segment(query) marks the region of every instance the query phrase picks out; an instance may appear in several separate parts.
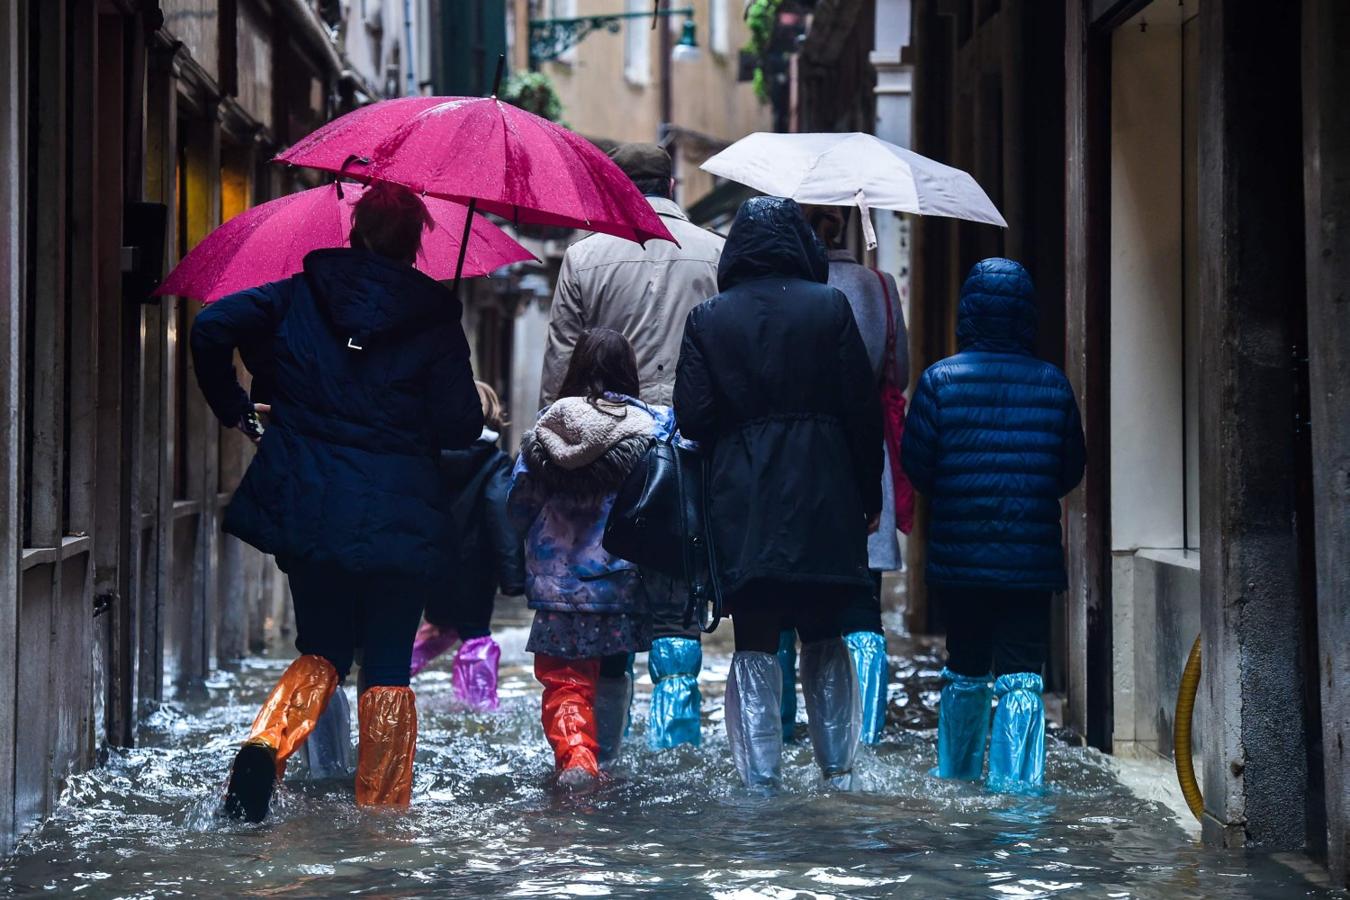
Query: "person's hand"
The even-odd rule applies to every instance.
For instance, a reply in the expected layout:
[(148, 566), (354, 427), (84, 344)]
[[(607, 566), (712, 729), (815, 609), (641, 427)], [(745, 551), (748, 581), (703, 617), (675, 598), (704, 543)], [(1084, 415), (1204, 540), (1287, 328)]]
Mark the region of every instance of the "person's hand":
[(271, 411), (271, 405), (262, 403), (254, 403), (254, 411), (260, 415), (270, 415)]
[(867, 533), (870, 535), (877, 533), (879, 531), (881, 518), (881, 513), (877, 512), (869, 517), (867, 520)]
[(259, 416), (259, 412), (270, 412), (270, 407), (265, 404), (254, 404), (254, 410), (244, 414), (236, 425), (237, 429), (247, 437), (255, 446), (260, 443), (264, 430)]

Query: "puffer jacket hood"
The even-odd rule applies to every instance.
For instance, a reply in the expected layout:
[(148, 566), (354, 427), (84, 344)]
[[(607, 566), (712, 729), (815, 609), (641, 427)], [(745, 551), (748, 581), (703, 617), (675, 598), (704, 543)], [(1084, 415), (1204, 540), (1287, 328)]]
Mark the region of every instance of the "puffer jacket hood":
[(462, 308), (449, 289), (412, 267), (364, 250), (335, 248), (311, 252), (304, 260), (304, 270), (312, 288), (317, 306), (338, 335), (352, 340), (354, 345), (364, 347), (366, 341), (394, 332), (436, 322), (459, 321)]
[(739, 210), (722, 252), (718, 270), (719, 289), (724, 292), (743, 282), (766, 278), (800, 279), (825, 284), (828, 279), (829, 266), (826, 248), (806, 221), (797, 203), (789, 198), (757, 197), (746, 201)]
[(961, 351), (974, 351), (1034, 354), (1036, 341), (1037, 321), (1034, 286), (1025, 268), (1015, 261), (1003, 258), (990, 258), (977, 263), (971, 270), (962, 287), (960, 299), (957, 330), (958, 346)]

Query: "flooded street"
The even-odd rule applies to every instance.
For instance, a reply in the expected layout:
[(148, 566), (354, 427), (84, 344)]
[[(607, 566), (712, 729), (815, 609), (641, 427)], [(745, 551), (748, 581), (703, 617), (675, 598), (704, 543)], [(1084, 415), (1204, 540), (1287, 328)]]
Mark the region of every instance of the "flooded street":
[(502, 713), (468, 716), (452, 708), (448, 655), (416, 681), (421, 722), (413, 811), (406, 815), (356, 811), (350, 783), (303, 783), (296, 763), (267, 823), (257, 827), (221, 822), (215, 815), (229, 758), (285, 659), (253, 659), (211, 681), (206, 700), (170, 706), (154, 717), (138, 749), (112, 753), (105, 766), (72, 780), (55, 815), (0, 870), (0, 892), (15, 896), (141, 897), (251, 895), (288, 897), (371, 896), (617, 897), (651, 893), (682, 897), (741, 898), (932, 896), (1262, 897), (1318, 895), (1312, 885), (1273, 859), (1203, 850), (1163, 805), (1138, 799), (1119, 783), (1106, 756), (1050, 742), (1048, 796), (1034, 799), (987, 795), (977, 787), (941, 781), (925, 773), (935, 764), (934, 726), (940, 663), (935, 650), (892, 639), (891, 721), (883, 745), (860, 755), (863, 791), (851, 795), (822, 792), (808, 746), (799, 742), (786, 751), (784, 793), (772, 799), (751, 798), (738, 788), (722, 728), (722, 689), (731, 655), (728, 624), (704, 645), (705, 746), (653, 756), (641, 738), (650, 683), (639, 659), (637, 717), (618, 776), (587, 795), (570, 795), (551, 785), (551, 755), (539, 728), (538, 692), (524, 648), (527, 614), (518, 604), (499, 610), (497, 635), (503, 647)]

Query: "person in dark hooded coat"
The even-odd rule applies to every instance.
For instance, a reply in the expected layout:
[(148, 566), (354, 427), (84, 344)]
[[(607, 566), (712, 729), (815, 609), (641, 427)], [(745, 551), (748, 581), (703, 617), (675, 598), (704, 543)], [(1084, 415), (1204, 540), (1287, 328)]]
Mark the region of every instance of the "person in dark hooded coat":
[(1075, 393), (1061, 370), (1034, 357), (1037, 321), (1033, 284), (1025, 268), (1010, 259), (990, 258), (975, 264), (962, 288), (957, 333), (959, 352), (929, 367), (918, 382), (909, 411), (902, 448), (902, 463), (915, 488), (929, 500), (929, 525), (926, 580), (934, 600), (945, 608), (949, 625), (939, 726), (939, 775), (974, 780), (980, 778), (993, 691), (1000, 697), (990, 749), (989, 785), (1001, 790), (1035, 789), (1043, 780), (1044, 726), (1041, 678), (1047, 653), (1051, 594), (1066, 589), (1060, 500), (1078, 484), (1084, 472), (1084, 439)]
[(355, 205), (350, 248), (309, 253), (302, 274), (227, 297), (203, 309), (192, 326), (191, 347), (200, 388), (220, 421), (258, 438), (254, 407), (236, 379), (232, 359), (237, 347), (269, 362), (270, 419), (254, 458), (225, 515), (224, 530), (274, 556), (290, 579), (300, 656), (280, 679), (235, 760), (225, 802), (228, 814), (260, 821), (288, 756), (302, 745), (352, 665), (355, 648), (363, 648), (356, 800), (367, 805), (406, 805), (410, 797), (417, 714), (408, 676), (427, 578), (445, 569), (447, 518), (436, 461), (441, 449), (468, 447), (481, 433), (482, 415), (457, 302), (448, 289), (412, 268), (430, 218), (423, 202), (404, 187), (376, 184)]
[(881, 507), (882, 419), (871, 366), (847, 298), (829, 285), (826, 250), (792, 200), (764, 197), (747, 201), (737, 215), (720, 260), (718, 295), (693, 310), (687, 319), (674, 396), (677, 421), (683, 435), (711, 447), (710, 517), (719, 568), (735, 632), (736, 648), (727, 689), (727, 730), (738, 772), (749, 786), (776, 784), (782, 745), (780, 718), (782, 675), (776, 655), (781, 628), (796, 628), (802, 640), (802, 680), (815, 755), (827, 780), (848, 788), (860, 727), (857, 685), (838, 617), (857, 594), (872, 591), (866, 537), (876, 528)]

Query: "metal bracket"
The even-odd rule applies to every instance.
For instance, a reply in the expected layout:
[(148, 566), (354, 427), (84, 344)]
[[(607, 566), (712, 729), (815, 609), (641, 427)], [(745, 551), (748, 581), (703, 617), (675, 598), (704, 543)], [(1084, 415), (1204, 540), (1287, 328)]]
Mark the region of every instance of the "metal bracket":
[(657, 18), (667, 18), (673, 16), (693, 17), (695, 11), (691, 6), (672, 9), (657, 9), (650, 12), (629, 12), (568, 18), (534, 19), (529, 22), (529, 51), (531, 67), (535, 67), (540, 63), (556, 59), (574, 47), (594, 31), (605, 30), (611, 33), (618, 33), (625, 21), (651, 18), (654, 26)]
[(97, 618), (110, 610), (118, 600), (120, 596), (115, 592), (98, 593), (93, 599), (93, 617)]

